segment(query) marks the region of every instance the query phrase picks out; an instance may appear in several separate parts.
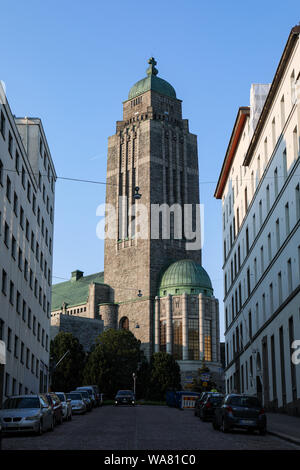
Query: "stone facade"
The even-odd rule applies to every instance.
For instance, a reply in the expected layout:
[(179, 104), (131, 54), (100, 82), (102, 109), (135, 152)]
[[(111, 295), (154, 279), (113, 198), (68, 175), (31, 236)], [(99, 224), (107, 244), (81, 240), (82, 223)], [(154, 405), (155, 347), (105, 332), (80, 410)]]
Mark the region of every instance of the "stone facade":
[(89, 318), (84, 318), (77, 316), (73, 316), (65, 314), (59, 314), (51, 318), (51, 340), (61, 331), (68, 333), (72, 333), (79, 341), (83, 347), (86, 352), (89, 352), (91, 348), (95, 343), (96, 338), (103, 332), (103, 321)]
[[(190, 247), (195, 241), (187, 230), (200, 232), (199, 182), (197, 136), (189, 132), (188, 121), (182, 118), (182, 104), (171, 85), (157, 77), (154, 58), (149, 60), (148, 76), (136, 84), (129, 93), (129, 99), (123, 103), (123, 120), (116, 123), (116, 134), (108, 138), (106, 205), (115, 211), (117, 224), (108, 217), (106, 221), (106, 229), (103, 288), (97, 287), (99, 293), (93, 318), (102, 318), (104, 328), (127, 328), (140, 340), (147, 359), (156, 351), (166, 350), (178, 360), (183, 374), (194, 373), (201, 367), (202, 359), (218, 371), (220, 366), (218, 301), (213, 297), (213, 290), (207, 274), (201, 266), (201, 245)], [(172, 263), (178, 263), (174, 270), (181, 275), (180, 295), (169, 295), (159, 292), (162, 277)], [(151, 212), (154, 206), (159, 210), (163, 204), (168, 208), (179, 209), (183, 216), (179, 223), (174, 211), (169, 218), (169, 233), (163, 233), (168, 224), (165, 219), (156, 234), (152, 233), (154, 216)], [(160, 335), (160, 323), (166, 320), (167, 342), (162, 342)], [(189, 204), (192, 212), (189, 220), (184, 218), (184, 208)], [(175, 346), (173, 339), (175, 332), (184, 340)], [(135, 199), (136, 187), (140, 188), (141, 200)], [(66, 306), (65, 311), (72, 314), (72, 306)], [(207, 321), (211, 325), (208, 333), (205, 329)], [(89, 301), (93, 296), (90, 291)]]

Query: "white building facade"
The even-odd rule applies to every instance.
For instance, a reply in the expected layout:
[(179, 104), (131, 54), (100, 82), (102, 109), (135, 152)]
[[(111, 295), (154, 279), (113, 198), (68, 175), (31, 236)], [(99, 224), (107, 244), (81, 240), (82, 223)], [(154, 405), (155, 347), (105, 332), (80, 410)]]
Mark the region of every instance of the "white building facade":
[(299, 147), (300, 109), (299, 105), (300, 63), (299, 26), (292, 29), (271, 85), (252, 85), (250, 107), (243, 107), (239, 109), (215, 193), (215, 197), (222, 200), (223, 209), (224, 291), (226, 374), (226, 390), (259, 395), (266, 408), (300, 415), (300, 360), (300, 354), (296, 354), (297, 340), (300, 340), (300, 168)]
[(5, 345), (5, 363), (0, 386), (0, 400), (12, 394), (27, 393), (35, 393), (46, 390), (48, 386), (48, 370), (49, 364), (51, 296), (54, 201), (54, 190), (56, 178), (55, 170), (41, 121), (37, 118), (15, 118), (12, 114), (3, 92), (0, 102), (0, 307), (0, 339)]

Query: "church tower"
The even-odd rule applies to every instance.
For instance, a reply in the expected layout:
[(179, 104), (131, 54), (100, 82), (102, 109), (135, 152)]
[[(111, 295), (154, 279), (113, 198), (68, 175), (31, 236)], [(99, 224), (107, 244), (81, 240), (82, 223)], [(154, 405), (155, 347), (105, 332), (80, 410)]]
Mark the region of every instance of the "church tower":
[[(136, 83), (129, 91), (128, 99), (123, 102), (123, 120), (116, 123), (116, 133), (108, 139), (106, 206), (115, 210), (115, 219), (107, 215), (106, 221), (107, 235), (105, 241), (104, 282), (111, 287), (110, 303), (100, 305), (100, 314), (106, 327), (129, 328), (141, 342), (147, 357), (158, 350), (174, 351), (174, 334), (171, 316), (166, 323), (167, 333), (160, 324), (159, 307), (160, 297), (176, 295), (177, 289), (173, 288), (171, 295), (162, 285), (166, 286), (166, 269), (180, 261), (180, 273), (180, 283), (191, 272), (195, 286), (195, 294), (199, 297), (205, 286), (199, 286), (201, 263), (199, 189), (197, 137), (189, 132), (188, 120), (182, 118), (182, 101), (177, 98), (174, 88), (166, 81), (157, 76), (156, 61), (150, 57), (146, 77)], [(188, 342), (188, 317), (184, 326), (176, 330), (182, 342)], [(184, 354), (177, 359), (188, 359), (188, 344), (184, 344)], [(212, 298), (212, 288), (209, 280), (206, 290), (208, 298)], [(161, 338), (165, 331), (168, 342), (160, 347)], [(171, 311), (169, 296), (167, 301), (162, 303)], [(187, 294), (194, 293), (190, 283)], [(187, 301), (180, 297), (181, 304), (188, 305)], [(198, 318), (198, 347), (200, 339)], [(184, 286), (180, 286), (181, 295), (184, 291)], [(193, 304), (195, 313), (198, 307)]]

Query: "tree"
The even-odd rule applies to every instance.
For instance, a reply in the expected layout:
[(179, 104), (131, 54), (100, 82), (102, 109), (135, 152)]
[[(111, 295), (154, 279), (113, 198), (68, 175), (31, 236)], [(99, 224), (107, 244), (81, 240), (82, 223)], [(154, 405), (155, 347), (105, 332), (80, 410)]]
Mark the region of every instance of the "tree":
[(118, 389), (133, 389), (133, 378), (132, 374), (138, 370), (138, 365), (142, 358), (143, 354), (140, 348), (140, 341), (136, 339), (134, 335), (128, 330), (123, 329), (119, 330), (109, 329), (101, 334), (97, 339), (96, 345), (89, 355), (84, 372), (84, 378), (87, 383), (97, 384), (102, 393), (109, 398), (113, 398)]
[[(50, 345), (50, 360), (54, 368), (52, 372), (51, 381), (51, 389), (54, 391), (61, 391), (68, 392), (73, 390), (82, 384), (82, 376), (85, 364), (85, 353), (82, 346), (77, 338), (70, 333), (63, 332), (59, 332), (51, 342)], [(70, 351), (59, 364), (57, 367), (54, 367), (67, 351)]]
[(150, 376), (148, 394), (148, 398), (155, 400), (165, 400), (166, 392), (168, 389), (172, 389), (181, 390), (181, 383), (180, 368), (173, 356), (167, 353), (163, 352), (159, 352), (153, 354), (151, 358), (150, 365)]

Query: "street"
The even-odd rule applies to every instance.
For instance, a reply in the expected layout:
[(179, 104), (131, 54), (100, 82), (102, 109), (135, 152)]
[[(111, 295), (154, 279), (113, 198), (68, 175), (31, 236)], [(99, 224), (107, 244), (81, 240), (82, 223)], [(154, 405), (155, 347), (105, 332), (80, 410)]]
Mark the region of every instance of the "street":
[(251, 435), (243, 431), (236, 431), (226, 434), (213, 430), (211, 422), (203, 422), (195, 416), (193, 410), (181, 410), (164, 406), (147, 406), (125, 407), (104, 406), (82, 416), (74, 415), (72, 421), (56, 426), (54, 432), (46, 432), (42, 436), (24, 435), (10, 436), (3, 438), (2, 450), (142, 450), (279, 450), (292, 450), (299, 449), (299, 447), (271, 435), (261, 436), (257, 434)]

